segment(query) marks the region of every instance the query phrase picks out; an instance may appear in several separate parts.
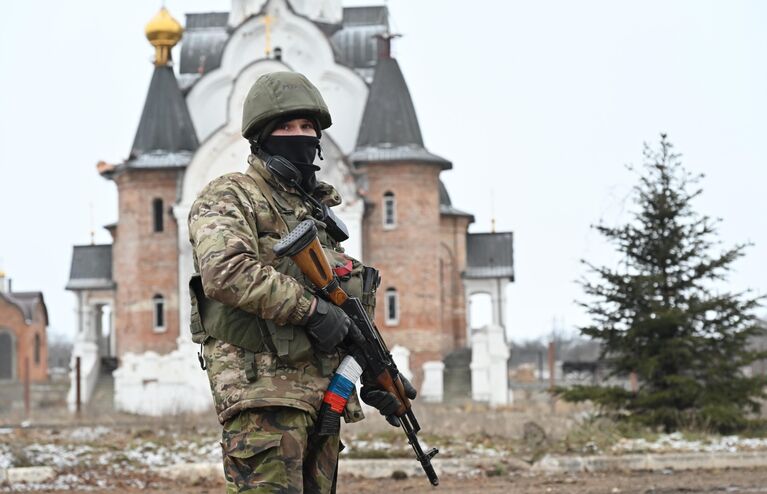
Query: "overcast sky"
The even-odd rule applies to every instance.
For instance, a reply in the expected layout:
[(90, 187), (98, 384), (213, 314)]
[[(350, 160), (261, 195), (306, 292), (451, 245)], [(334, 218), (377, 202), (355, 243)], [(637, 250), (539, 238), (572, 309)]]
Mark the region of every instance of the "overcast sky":
[[(498, 231), (514, 231), (517, 281), (509, 287), (508, 332), (515, 341), (547, 335), (554, 324), (568, 329), (587, 322), (574, 300), (584, 298), (574, 281), (584, 274), (579, 258), (599, 264), (614, 262), (615, 254), (589, 226), (600, 221), (615, 223), (627, 219), (634, 176), (623, 165), (641, 163), (642, 142), (656, 143), (660, 132), (667, 132), (690, 171), (705, 173), (704, 194), (696, 203), (699, 211), (722, 219), (720, 230), (724, 245), (748, 241), (754, 244), (730, 276), (730, 288), (767, 293), (767, 29), (767, 3), (756, 1), (499, 1), (393, 0), (388, 3), (394, 30), (404, 36), (393, 44), (415, 103), (427, 149), (453, 161), (454, 169), (442, 174), (455, 206), (476, 215), (471, 231), (489, 231), (494, 211)], [(49, 0), (41, 2), (7, 2), (0, 20), (0, 187), (3, 207), (0, 231), (0, 266), (12, 278), (15, 290), (42, 290), (46, 298), (52, 333), (74, 335), (76, 298), (66, 290), (73, 244), (89, 244), (92, 224), (99, 244), (111, 242), (108, 233), (100, 227), (117, 219), (115, 186), (96, 174), (97, 161), (121, 162), (130, 149), (152, 72), (152, 48), (142, 34), (145, 24), (161, 6), (160, 0), (122, 2)], [(182, 23), (184, 12), (229, 11), (229, 0), (167, 0), (166, 6)], [(346, 0), (344, 6), (381, 4)]]

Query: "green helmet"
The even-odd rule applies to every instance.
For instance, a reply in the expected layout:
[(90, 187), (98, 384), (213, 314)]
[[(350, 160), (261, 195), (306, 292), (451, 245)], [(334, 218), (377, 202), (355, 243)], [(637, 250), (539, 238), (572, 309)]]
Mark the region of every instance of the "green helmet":
[(318, 131), (328, 128), (332, 123), (329, 111), (318, 89), (304, 75), (293, 72), (273, 72), (260, 76), (253, 85), (246, 96), (243, 108), (242, 135), (248, 139), (258, 138), (264, 127), (278, 119), (288, 118), (293, 115), (310, 117), (316, 120), (320, 127)]

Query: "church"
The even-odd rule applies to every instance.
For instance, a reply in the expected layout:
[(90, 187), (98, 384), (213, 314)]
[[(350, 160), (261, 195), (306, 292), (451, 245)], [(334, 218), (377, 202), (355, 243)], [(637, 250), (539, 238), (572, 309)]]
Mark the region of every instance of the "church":
[[(469, 299), (478, 292), (491, 296), (493, 323), (503, 327), (505, 285), (514, 280), (512, 233), (467, 233), (474, 216), (453, 206), (440, 176), (454, 168), (450, 160), (427, 150), (405, 79), (390, 49), (389, 13), (386, 6), (343, 8), (338, 0), (232, 0), (230, 12), (187, 13), (185, 28), (164, 8), (146, 25), (146, 34), (155, 51), (154, 71), (129, 157), (120, 163), (98, 162), (97, 172), (118, 187), (118, 220), (107, 227), (113, 244), (74, 246), (68, 289), (77, 295), (78, 324), (74, 355), (81, 357), (81, 385), (86, 401), (106, 369), (112, 371), (116, 409), (152, 415), (207, 409), (211, 402), (205, 373), (200, 370), (189, 332), (190, 309), (188, 283), (193, 267), (187, 224), (189, 209), (200, 190), (215, 177), (247, 168), (248, 142), (239, 135), (244, 97), (255, 80), (264, 73), (289, 70), (303, 73), (320, 89), (335, 123), (323, 133), (319, 178), (337, 187), (344, 202), (334, 210), (349, 227), (350, 239), (343, 244), (349, 254), (382, 271), (375, 320), (400, 366), (421, 385), (424, 364), (442, 361), (447, 355), (470, 346)], [(179, 61), (171, 61), (171, 49), (180, 42)]]

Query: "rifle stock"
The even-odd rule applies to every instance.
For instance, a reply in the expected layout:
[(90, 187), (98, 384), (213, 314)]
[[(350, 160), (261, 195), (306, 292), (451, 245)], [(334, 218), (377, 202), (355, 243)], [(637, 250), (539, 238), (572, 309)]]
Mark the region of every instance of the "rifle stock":
[[(407, 396), (397, 368), (378, 330), (370, 320), (359, 300), (345, 293), (333, 272), (317, 236), (317, 230), (313, 220), (304, 220), (273, 248), (278, 257), (289, 256), (317, 289), (318, 294), (341, 308), (352, 320), (361, 332), (364, 342), (348, 342), (350, 355), (346, 357), (339, 368), (346, 365), (347, 359), (351, 359), (373, 378), (380, 387), (393, 395), (399, 400), (400, 404), (395, 414), (398, 418), (416, 455), (432, 485), (438, 485), (439, 480), (430, 461), (439, 451), (433, 448), (426, 452), (422, 450), (416, 434), (421, 429), (412, 410), (411, 403)], [(320, 434), (334, 434), (339, 432), (340, 426), (339, 396), (335, 395), (331, 388), (337, 388), (336, 379), (341, 377), (337, 371), (326, 394), (317, 422), (320, 428)]]

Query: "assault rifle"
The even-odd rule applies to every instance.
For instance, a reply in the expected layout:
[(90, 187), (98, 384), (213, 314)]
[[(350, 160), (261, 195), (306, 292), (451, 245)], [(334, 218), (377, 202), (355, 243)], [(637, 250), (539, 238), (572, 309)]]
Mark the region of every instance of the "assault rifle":
[(432, 485), (438, 485), (439, 480), (430, 461), (439, 451), (435, 448), (423, 452), (417, 437), (420, 427), (407, 397), (395, 363), (379, 332), (366, 313), (359, 299), (348, 295), (340, 286), (339, 281), (332, 270), (317, 236), (317, 228), (312, 220), (305, 220), (273, 247), (277, 257), (289, 256), (315, 286), (317, 294), (339, 307), (350, 317), (361, 332), (361, 337), (347, 343), (349, 352), (337, 369), (326, 392), (317, 422), (319, 435), (337, 434), (340, 429), (340, 418), (348, 397), (354, 388), (354, 384), (363, 372), (377, 383), (380, 388), (394, 395), (401, 403), (395, 414), (400, 425), (404, 430), (418, 460)]

